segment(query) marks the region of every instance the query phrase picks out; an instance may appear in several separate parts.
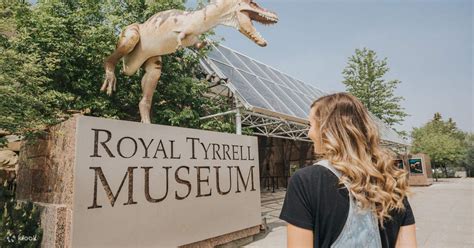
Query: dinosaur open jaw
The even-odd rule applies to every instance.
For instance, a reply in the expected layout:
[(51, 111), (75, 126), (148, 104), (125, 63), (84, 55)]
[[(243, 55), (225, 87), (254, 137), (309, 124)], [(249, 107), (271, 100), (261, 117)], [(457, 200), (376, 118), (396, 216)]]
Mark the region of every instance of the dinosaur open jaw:
[(245, 35), (250, 39), (260, 46), (264, 47), (268, 44), (258, 31), (254, 28), (252, 21), (255, 21), (265, 25), (269, 25), (277, 23), (278, 19), (277, 15), (264, 9), (260, 7), (254, 2), (250, 2), (250, 6), (252, 6), (252, 9), (245, 9), (240, 11), (241, 13), (239, 16), (240, 27), (239, 31)]
[(263, 47), (267, 45), (267, 43), (266, 41), (256, 29), (252, 26), (251, 28), (247, 28), (241, 27), (239, 30), (239, 31), (253, 41), (258, 45)]
[(255, 2), (251, 1), (249, 5), (253, 8), (251, 9), (246, 9), (241, 11), (245, 13), (250, 17), (251, 21), (256, 21), (260, 23), (265, 25), (269, 25), (274, 24), (278, 22), (278, 16), (274, 13), (258, 6)]

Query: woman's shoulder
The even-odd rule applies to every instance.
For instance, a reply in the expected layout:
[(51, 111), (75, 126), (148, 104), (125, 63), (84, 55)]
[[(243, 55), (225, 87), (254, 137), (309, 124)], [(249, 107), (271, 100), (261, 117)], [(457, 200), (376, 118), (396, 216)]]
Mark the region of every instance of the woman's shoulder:
[[(290, 179), (287, 191), (287, 195), (300, 196), (305, 200), (315, 209), (323, 209), (320, 211), (331, 209), (331, 203), (343, 205), (345, 204), (344, 197), (347, 197), (347, 193), (338, 194), (340, 187), (338, 186), (339, 180), (335, 174), (323, 165), (315, 164), (297, 170)], [(342, 204), (339, 200), (342, 199)]]
[(337, 177), (327, 168), (323, 166), (316, 163), (313, 164), (297, 170), (292, 177), (299, 178), (296, 180), (309, 181), (322, 180), (333, 179), (337, 180)]

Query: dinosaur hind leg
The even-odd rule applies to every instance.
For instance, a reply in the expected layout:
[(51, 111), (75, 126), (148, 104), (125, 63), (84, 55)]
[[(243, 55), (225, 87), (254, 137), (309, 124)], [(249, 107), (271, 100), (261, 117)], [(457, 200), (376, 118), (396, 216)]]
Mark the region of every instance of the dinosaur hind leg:
[(158, 83), (159, 79), (161, 75), (162, 65), (162, 61), (161, 56), (155, 56), (150, 58), (146, 61), (144, 65), (145, 73), (143, 77), (141, 82), (142, 92), (143, 93), (142, 98), (139, 104), (140, 115), (141, 117), (141, 122), (146, 123), (150, 123), (150, 112), (152, 101), (153, 96)]
[(133, 50), (140, 39), (139, 31), (139, 27), (136, 23), (126, 27), (121, 34), (115, 50), (111, 55), (107, 57), (104, 63), (105, 74), (106, 74), (104, 82), (101, 88), (101, 91), (106, 91), (109, 96), (112, 92), (116, 90), (116, 84), (115, 69), (116, 65), (121, 58), (129, 53)]

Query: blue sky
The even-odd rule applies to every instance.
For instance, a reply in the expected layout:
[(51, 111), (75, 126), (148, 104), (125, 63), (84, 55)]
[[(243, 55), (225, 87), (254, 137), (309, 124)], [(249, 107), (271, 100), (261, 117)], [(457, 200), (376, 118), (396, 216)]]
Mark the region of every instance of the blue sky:
[[(440, 112), (444, 118), (452, 117), (463, 131), (474, 131), (473, 108), (473, 5), (471, 0), (420, 1), (412, 0), (393, 1), (383, 0), (335, 0), (329, 1), (275, 0), (256, 0), (262, 7), (278, 12), (281, 21), (274, 26), (255, 25), (269, 43), (268, 47), (260, 48), (238, 32), (228, 27), (220, 27), (216, 29), (217, 37), (225, 38), (223, 44), (261, 61), (328, 92), (344, 91), (341, 73), (347, 62), (347, 58), (353, 54), (355, 49), (366, 47), (376, 51), (379, 57), (387, 57), (390, 70), (385, 79), (397, 79), (402, 81), (395, 93), (406, 98), (401, 104), (410, 115), (398, 129), (407, 130), (421, 126), (431, 118), (435, 112)], [(188, 1), (188, 6), (194, 7), (196, 1)]]

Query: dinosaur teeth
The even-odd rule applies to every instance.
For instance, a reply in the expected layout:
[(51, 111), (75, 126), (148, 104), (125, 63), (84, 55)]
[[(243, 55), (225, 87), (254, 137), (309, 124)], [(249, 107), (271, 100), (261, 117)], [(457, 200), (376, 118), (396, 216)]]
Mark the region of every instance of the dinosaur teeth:
[(271, 16), (266, 15), (259, 13), (259, 16), (262, 17), (265, 21), (276, 22), (278, 21), (278, 18)]

